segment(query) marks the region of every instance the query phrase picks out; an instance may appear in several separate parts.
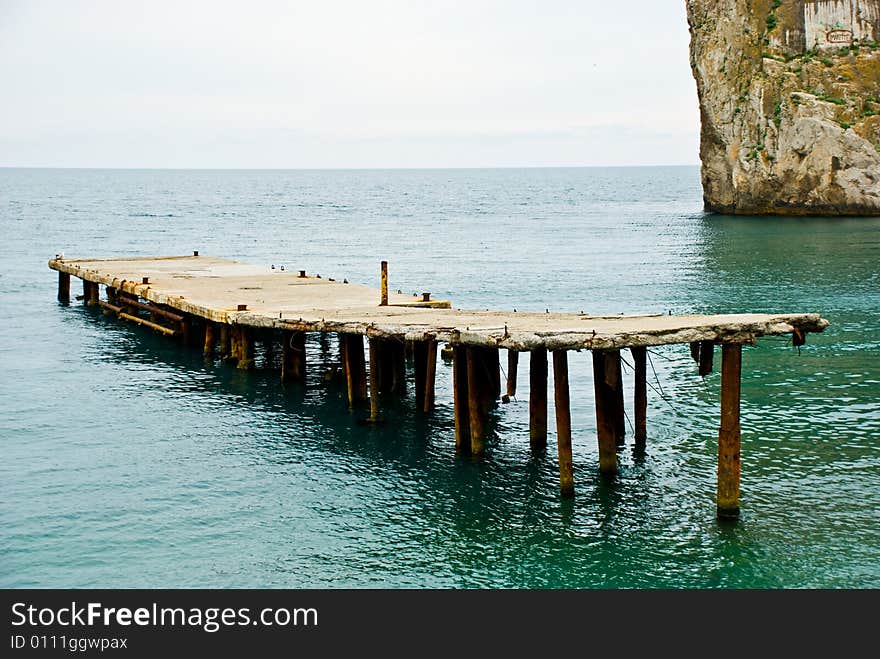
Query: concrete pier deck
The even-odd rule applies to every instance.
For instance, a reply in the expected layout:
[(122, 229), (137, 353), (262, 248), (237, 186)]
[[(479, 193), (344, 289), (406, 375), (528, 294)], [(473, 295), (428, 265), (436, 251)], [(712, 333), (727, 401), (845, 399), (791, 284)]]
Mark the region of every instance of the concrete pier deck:
[[(572, 313), (546, 313), (452, 309), (450, 302), (433, 300), (424, 303), (419, 296), (389, 292), (389, 305), (380, 307), (380, 289), (301, 273), (204, 256), (89, 259), (54, 259), (48, 262), (51, 269), (137, 296), (157, 304), (220, 323), (304, 331), (337, 332), (420, 341), (429, 339), (464, 345), (497, 347), (521, 351), (543, 348), (551, 350), (609, 349), (706, 341), (749, 343), (762, 336), (822, 331), (829, 323), (816, 313), (786, 314), (671, 315), (599, 317)], [(244, 303), (246, 310), (237, 310)]]

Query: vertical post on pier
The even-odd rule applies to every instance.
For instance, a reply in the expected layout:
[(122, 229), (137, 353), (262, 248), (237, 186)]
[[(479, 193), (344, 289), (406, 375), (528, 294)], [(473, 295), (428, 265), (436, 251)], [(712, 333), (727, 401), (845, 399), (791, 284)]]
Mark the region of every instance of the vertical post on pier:
[(469, 401), (467, 363), (467, 349), (463, 346), (453, 346), (452, 350), (453, 362), (453, 389), (455, 440), (456, 449), (461, 453), (470, 453)]
[(106, 290), (107, 302), (115, 306), (119, 305), (119, 298), (118, 289), (107, 285)]
[(254, 368), (253, 345), (253, 337), (250, 329), (243, 326), (235, 326), (239, 329), (238, 333), (239, 345), (239, 353), (238, 368), (244, 370), (250, 370)]
[(554, 392), (559, 466), (561, 494), (564, 498), (574, 496), (574, 488), (572, 458), (571, 423), (567, 352), (563, 350), (553, 350)]
[(707, 376), (713, 371), (713, 361), (714, 345), (713, 341), (701, 341), (699, 349), (699, 361), (698, 372), (700, 376)]
[(415, 386), (415, 397), (416, 407), (421, 410), (424, 406), (426, 381), (427, 355), (427, 342), (423, 341), (406, 342), (411, 345), (411, 349), (413, 358), (413, 366)]
[(70, 301), (70, 275), (69, 273), (58, 271), (58, 292), (57, 297), (58, 301), (64, 304), (68, 304)]
[(220, 324), (219, 341), (220, 354), (221, 358), (225, 359), (231, 356), (231, 337), (230, 326), (226, 323)]
[(516, 393), (519, 352), (512, 350), (507, 350), (508, 363), (507, 384), (506, 391), (508, 397), (514, 397)]
[(283, 330), (282, 335), (282, 358), (281, 381), (286, 382), (296, 381), (305, 382), (305, 333), (300, 331)]
[(635, 445), (637, 449), (645, 449), (647, 436), (646, 427), (647, 403), (647, 375), (646, 371), (647, 361), (647, 347), (630, 347), (634, 362), (634, 399)]
[(433, 411), (435, 403), (435, 387), (437, 356), (437, 342), (429, 339), (426, 343), (424, 400), (422, 409), (425, 413), (429, 413)]
[(537, 348), (530, 351), (530, 391), (529, 404), (530, 426), (530, 442), (533, 449), (539, 449), (545, 447), (547, 442), (547, 381), (548, 373), (547, 352), (546, 348)]
[(226, 357), (226, 361), (232, 364), (238, 362), (241, 358), (240, 326), (236, 325), (229, 325), (229, 337), (230, 347), (228, 356)]
[(606, 390), (609, 396), (608, 405), (612, 417), (616, 447), (621, 447), (625, 445), (625, 422), (624, 391), (622, 377), (621, 358), (619, 350), (607, 350), (605, 354), (605, 379), (608, 389)]
[(360, 335), (340, 335), (340, 350), (342, 354), (348, 392), (349, 407), (353, 409), (358, 404), (366, 399), (365, 384), (365, 370), (363, 341)]
[(380, 361), (380, 352), (379, 339), (375, 338), (368, 338), (370, 368), (369, 374), (370, 421), (374, 423), (378, 422), (379, 418)]
[[(368, 398), (367, 378), (363, 336), (358, 334), (350, 336), (349, 341), (348, 352), (354, 371), (355, 391), (357, 402), (366, 402)], [(305, 355), (304, 347), (301, 355)]]
[(83, 279), (83, 290), (84, 302), (86, 306), (95, 306), (98, 304), (99, 296), (99, 284)]
[(604, 474), (614, 474), (617, 470), (617, 461), (615, 431), (615, 426), (611, 406), (611, 393), (606, 380), (606, 351), (598, 350), (592, 350), (593, 364), (594, 388), (595, 398), (600, 472)]
[(191, 333), (192, 327), (191, 318), (184, 314), (182, 314), (184, 318), (180, 321), (179, 325), (181, 333), (181, 337), (182, 343), (186, 346), (191, 345), (192, 339)]
[(381, 295), (380, 306), (388, 306), (388, 262), (383, 260), (381, 263)]
[(482, 455), (485, 449), (484, 442), (484, 416), (485, 382), (480, 351), (478, 347), (469, 346), (466, 351), (467, 367), (468, 403), (471, 453), (477, 456)]
[(500, 349), (496, 347), (491, 347), (485, 350), (488, 368), (489, 382), (491, 389), (491, 397), (493, 401), (497, 400), (501, 393), (500, 358)]
[(717, 516), (722, 519), (734, 519), (739, 517), (741, 454), (740, 404), (741, 392), (741, 362), (742, 346), (738, 344), (723, 344), (722, 350), (721, 399), (721, 420), (719, 434), (717, 502)]
[(210, 320), (205, 320), (205, 333), (203, 350), (203, 354), (207, 357), (211, 357), (214, 356), (216, 335), (216, 324)]

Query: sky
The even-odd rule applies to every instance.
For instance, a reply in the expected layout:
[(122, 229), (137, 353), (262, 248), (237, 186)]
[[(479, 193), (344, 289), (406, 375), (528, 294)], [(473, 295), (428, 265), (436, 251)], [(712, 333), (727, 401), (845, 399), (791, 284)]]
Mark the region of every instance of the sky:
[(690, 67), (684, 1), (508, 0), (333, 0), (241, 1), (0, 0), (0, 167), (279, 168), (516, 167), (698, 164), (699, 108)]

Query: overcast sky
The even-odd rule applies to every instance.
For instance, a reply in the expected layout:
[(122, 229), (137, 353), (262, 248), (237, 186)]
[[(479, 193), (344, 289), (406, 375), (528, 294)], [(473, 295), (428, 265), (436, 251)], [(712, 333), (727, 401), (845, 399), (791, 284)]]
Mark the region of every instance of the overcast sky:
[(0, 166), (282, 168), (556, 166), (698, 163), (699, 111), (688, 56), (688, 35), (683, 0), (630, 0), (626, 3), (591, 0), (433, 0), (187, 1), (0, 0)]

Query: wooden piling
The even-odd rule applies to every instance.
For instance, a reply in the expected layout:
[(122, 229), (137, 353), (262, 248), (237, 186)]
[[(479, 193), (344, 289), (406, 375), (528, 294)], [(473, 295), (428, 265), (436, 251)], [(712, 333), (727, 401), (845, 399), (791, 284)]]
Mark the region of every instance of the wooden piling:
[(736, 519), (739, 515), (741, 456), (740, 403), (741, 393), (741, 362), (742, 346), (738, 344), (723, 344), (722, 350), (721, 397), (721, 420), (719, 432), (717, 501), (717, 514), (720, 519)]
[(381, 263), (381, 270), (380, 283), (381, 287), (380, 294), (380, 306), (388, 306), (388, 262), (383, 260)]
[(564, 498), (574, 496), (574, 489), (572, 457), (570, 401), (567, 354), (566, 350), (554, 350), (553, 355), (554, 394), (557, 434), (558, 454), (561, 494)]
[(426, 341), (425, 370), (425, 376), (424, 399), (422, 408), (425, 413), (429, 413), (434, 410), (435, 402), (435, 387), (437, 356), (437, 342), (433, 340)]
[(215, 351), (216, 331), (216, 325), (213, 321), (207, 320), (205, 322), (205, 331), (203, 353), (206, 357), (213, 357)]
[(379, 339), (375, 338), (369, 338), (368, 342), (369, 350), (369, 360), (370, 364), (369, 373), (369, 381), (370, 421), (374, 423), (379, 422), (380, 370), (380, 352)]
[(507, 396), (512, 398), (516, 395), (517, 377), (519, 356), (519, 352), (512, 350), (507, 351), (508, 362), (507, 383), (506, 390)]
[(476, 456), (482, 455), (485, 449), (484, 440), (485, 389), (486, 381), (483, 370), (485, 362), (478, 348), (468, 346), (467, 351), (467, 367), (468, 401), (470, 440), (471, 453)]
[(530, 427), (530, 441), (532, 448), (539, 449), (545, 447), (547, 442), (547, 380), (548, 374), (547, 351), (544, 347), (530, 350), (530, 390), (529, 405)]
[(647, 347), (634, 347), (630, 349), (634, 362), (634, 400), (635, 444), (636, 448), (644, 449), (647, 437), (646, 425), (647, 405), (647, 374), (646, 370), (647, 362)]
[(469, 401), (467, 363), (467, 349), (462, 346), (452, 346), (453, 377), (454, 426), (456, 450), (462, 453), (470, 453)]
[(105, 289), (107, 300), (109, 303), (115, 306), (119, 306), (119, 296), (118, 289), (114, 287), (108, 286)]
[(58, 289), (57, 298), (59, 302), (66, 304), (70, 303), (70, 274), (62, 271), (58, 271)]
[(707, 376), (712, 372), (713, 368), (714, 343), (711, 341), (702, 341), (699, 345), (699, 361), (698, 372), (700, 376)]
[(598, 441), (600, 472), (604, 474), (613, 474), (617, 472), (617, 451), (615, 425), (612, 407), (613, 401), (612, 393), (606, 381), (606, 351), (592, 350), (593, 369)]

